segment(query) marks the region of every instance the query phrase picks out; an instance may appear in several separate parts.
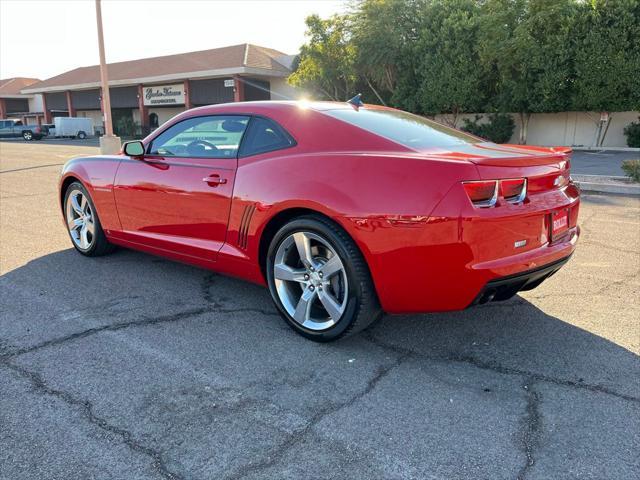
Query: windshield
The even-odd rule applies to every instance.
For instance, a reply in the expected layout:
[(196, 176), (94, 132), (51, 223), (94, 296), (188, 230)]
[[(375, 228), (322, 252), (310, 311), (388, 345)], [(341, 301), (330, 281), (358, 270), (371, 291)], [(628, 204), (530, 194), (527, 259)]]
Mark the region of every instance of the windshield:
[(358, 110), (352, 109), (343, 109), (327, 110), (323, 112), (333, 117), (394, 141), (412, 149), (419, 150), (436, 147), (447, 147), (471, 144), (482, 142), (478, 138), (455, 129), (450, 128), (420, 116), (398, 110), (373, 110), (362, 108)]

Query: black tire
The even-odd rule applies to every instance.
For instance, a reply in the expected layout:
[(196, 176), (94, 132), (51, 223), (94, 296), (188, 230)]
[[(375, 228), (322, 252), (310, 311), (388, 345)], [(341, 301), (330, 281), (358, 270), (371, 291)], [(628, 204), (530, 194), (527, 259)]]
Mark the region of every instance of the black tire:
[(108, 241), (101, 226), (98, 214), (92, 199), (85, 187), (79, 182), (72, 182), (67, 188), (64, 195), (63, 212), (66, 226), (68, 224), (67, 211), (67, 204), (69, 195), (76, 190), (80, 190), (89, 203), (94, 221), (95, 229), (95, 234), (88, 249), (84, 249), (77, 245), (72, 236), (68, 227), (67, 229), (74, 248), (83, 255), (90, 257), (94, 257), (106, 255), (113, 252), (116, 247)]
[(32, 141), (34, 137), (33, 133), (32, 132), (27, 130), (22, 132), (22, 136), (25, 141)]
[(78, 132), (77, 138), (82, 140), (86, 139), (87, 134), (83, 131), (79, 131), (81, 132)]
[[(318, 215), (306, 215), (295, 219), (286, 224), (276, 233), (271, 242), (266, 259), (266, 270), (268, 286), (272, 299), (281, 315), (290, 327), (303, 336), (316, 342), (326, 342), (336, 340), (359, 332), (370, 326), (381, 316), (382, 312), (366, 261), (355, 243), (343, 229), (332, 221)], [(286, 311), (277, 292), (274, 275), (274, 266), (276, 253), (281, 243), (295, 232), (310, 232), (320, 236), (331, 245), (342, 261), (348, 281), (346, 307), (339, 320), (332, 326), (323, 330), (312, 330), (304, 327), (299, 323)]]

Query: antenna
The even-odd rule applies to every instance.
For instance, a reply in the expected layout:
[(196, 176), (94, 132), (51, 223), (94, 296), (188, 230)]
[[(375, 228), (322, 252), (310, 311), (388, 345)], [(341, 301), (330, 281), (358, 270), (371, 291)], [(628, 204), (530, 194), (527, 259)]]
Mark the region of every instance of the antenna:
[(356, 109), (362, 106), (364, 106), (364, 103), (361, 98), (363, 94), (359, 93), (347, 101), (347, 103), (348, 103), (355, 107)]

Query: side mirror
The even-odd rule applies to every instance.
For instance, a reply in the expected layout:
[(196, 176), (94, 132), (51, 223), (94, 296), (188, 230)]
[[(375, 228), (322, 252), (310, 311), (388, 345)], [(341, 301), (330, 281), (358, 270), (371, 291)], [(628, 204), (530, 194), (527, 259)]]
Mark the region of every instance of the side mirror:
[(122, 150), (125, 155), (132, 157), (142, 157), (144, 154), (144, 144), (140, 141), (130, 141), (123, 144), (123, 148)]

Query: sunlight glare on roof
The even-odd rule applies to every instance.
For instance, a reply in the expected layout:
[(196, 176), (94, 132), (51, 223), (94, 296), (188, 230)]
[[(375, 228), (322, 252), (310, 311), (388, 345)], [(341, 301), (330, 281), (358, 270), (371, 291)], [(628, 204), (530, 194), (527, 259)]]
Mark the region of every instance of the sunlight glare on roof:
[(308, 109), (310, 106), (310, 100), (305, 97), (303, 97), (298, 100), (298, 107), (302, 109)]

